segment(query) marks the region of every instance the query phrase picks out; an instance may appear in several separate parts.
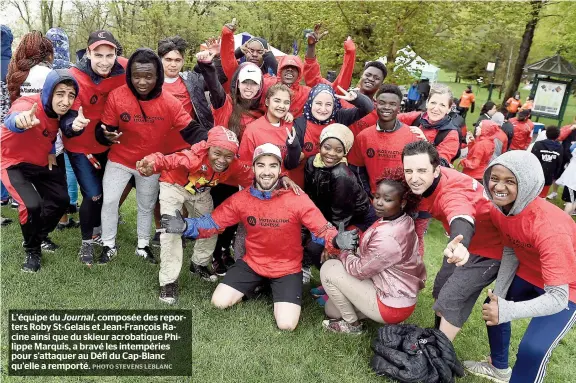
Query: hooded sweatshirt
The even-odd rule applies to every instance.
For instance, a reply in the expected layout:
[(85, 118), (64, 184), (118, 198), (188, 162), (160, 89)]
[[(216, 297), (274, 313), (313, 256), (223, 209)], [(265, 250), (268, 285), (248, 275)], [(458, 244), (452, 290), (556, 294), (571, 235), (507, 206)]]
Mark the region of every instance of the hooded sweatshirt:
[[(481, 134), (475, 141), (474, 145), (471, 145), (467, 157), (460, 162), (463, 167), (463, 173), (468, 175), (473, 178), (481, 181), (485, 170), (494, 155), (495, 149), (495, 138), (497, 133), (500, 129), (497, 124), (488, 120), (485, 120), (481, 122)], [(500, 147), (503, 144), (499, 143)]]
[(236, 154), (238, 150), (237, 138), (233, 133), (222, 127), (215, 127), (208, 132), (208, 141), (202, 141), (185, 150), (165, 156), (161, 153), (150, 154), (144, 158), (154, 163), (154, 173), (161, 172), (160, 181), (185, 187), (192, 194), (202, 192), (223, 182), (232, 185), (240, 185), (246, 188), (250, 185), (254, 177), (250, 163), (246, 164), (235, 158), (225, 171), (218, 173), (213, 170), (208, 159), (208, 152), (210, 147), (218, 147), (229, 150)]
[[(488, 186), (492, 167), (496, 165), (502, 165), (512, 172), (516, 178), (518, 187), (517, 196), (508, 214), (504, 213), (501, 208), (492, 203), (490, 211), (491, 220), (499, 231), (505, 246), (513, 249), (519, 263), (516, 275), (526, 281), (545, 290), (546, 294), (526, 302), (510, 302), (499, 297), (499, 324), (513, 319), (554, 314), (565, 308), (569, 300), (576, 303), (576, 224), (571, 217), (556, 206), (538, 197), (544, 185), (544, 177), (537, 158), (531, 153), (524, 151), (509, 151), (492, 161), (484, 174), (484, 182)], [(508, 262), (503, 259), (498, 278), (500, 281), (502, 274), (510, 273), (513, 275), (515, 270), (504, 266)], [(489, 187), (485, 190), (487, 197), (492, 200), (492, 193)]]
[(460, 139), (458, 131), (459, 127), (454, 124), (448, 115), (438, 122), (432, 123), (428, 121), (427, 114), (419, 111), (404, 113), (399, 114), (397, 118), (401, 122), (411, 126), (416, 126), (421, 129), (429, 142), (434, 143), (437, 135), (442, 131), (448, 130), (450, 131), (438, 145), (435, 144), (441, 158), (445, 159), (449, 164), (456, 157), (460, 147)]
[(563, 148), (561, 143), (557, 141), (548, 139), (544, 139), (544, 140), (536, 142), (532, 148), (531, 152), (538, 158), (542, 167), (545, 179), (545, 185), (547, 186), (552, 185), (553, 181), (559, 178), (562, 172), (564, 163), (563, 156)]
[[(80, 89), (80, 93), (71, 109), (66, 115), (61, 118), (60, 127), (62, 131), (63, 139), (66, 150), (71, 152), (88, 154), (101, 153), (109, 149), (108, 147), (98, 142), (95, 137), (95, 133), (96, 127), (100, 128), (100, 122), (108, 96), (110, 92), (126, 83), (125, 69), (117, 59), (114, 64), (108, 77), (104, 78), (96, 74), (91, 67), (91, 62), (86, 55), (78, 63), (76, 67), (72, 67), (70, 71), (78, 83)], [(83, 130), (76, 132), (72, 129), (72, 125), (75, 119), (78, 115), (78, 109), (82, 107), (85, 118), (89, 119), (90, 123)]]
[(303, 68), (304, 66), (301, 60), (298, 56), (288, 55), (282, 57), (279, 62), (278, 69), (278, 76), (264, 77), (264, 84), (261, 102), (262, 109), (266, 109), (264, 104), (267, 92), (270, 86), (278, 83), (282, 83), (282, 72), (286, 67), (290, 66), (298, 68), (297, 78), (290, 87), (293, 93), (289, 112), (296, 118), (302, 115), (304, 110), (304, 106), (310, 92), (311, 88), (305, 85), (299, 85), (303, 75)]
[(510, 150), (526, 150), (530, 144), (532, 139), (533, 132), (534, 126), (532, 122), (528, 119), (521, 121), (516, 118), (510, 118), (509, 122), (513, 125), (513, 138), (510, 145)]
[[(58, 116), (52, 108), (52, 98), (55, 87), (64, 80), (72, 80), (78, 97), (79, 88), (77, 82), (67, 69), (52, 70), (48, 75), (41, 93), (22, 97), (16, 100), (12, 106), (5, 120), (0, 141), (2, 157), (1, 162), (3, 169), (23, 162), (45, 167), (48, 163), (47, 158), (53, 147), (59, 128), (59, 121)], [(29, 111), (37, 103), (36, 119), (40, 120), (40, 124), (30, 129), (24, 130), (17, 128), (15, 118), (20, 112)]]
[[(164, 141), (173, 129), (180, 131), (188, 126), (192, 120), (179, 101), (170, 93), (161, 91), (164, 80), (163, 67), (159, 57), (150, 48), (141, 48), (136, 50), (129, 60), (126, 75), (126, 84), (111, 92), (108, 97), (101, 121), (106, 125), (109, 131), (117, 130), (123, 133), (119, 141), (122, 143), (113, 145), (106, 140), (101, 129), (96, 129), (96, 138), (100, 143), (110, 145), (109, 160), (119, 163), (130, 168), (135, 169), (136, 162), (148, 155), (155, 152), (163, 152), (165, 148)], [(139, 95), (132, 83), (132, 74), (131, 67), (136, 58), (142, 55), (147, 51), (156, 67), (157, 81), (150, 93), (143, 97)]]

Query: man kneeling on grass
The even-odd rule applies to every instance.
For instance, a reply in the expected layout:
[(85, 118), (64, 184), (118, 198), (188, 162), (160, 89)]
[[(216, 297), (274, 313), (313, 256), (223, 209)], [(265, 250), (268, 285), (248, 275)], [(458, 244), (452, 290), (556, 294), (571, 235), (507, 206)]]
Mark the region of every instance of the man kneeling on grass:
[(231, 267), (224, 278), (223, 282), (218, 285), (212, 297), (212, 303), (219, 308), (227, 308), (241, 301), (243, 296), (251, 294), (265, 279), (270, 280), (274, 304), (274, 314), (278, 328), (285, 330), (293, 330), (297, 325), (300, 315), (302, 299), (302, 267), (303, 249), (301, 245), (301, 226), (305, 226), (317, 237), (324, 238), (327, 250), (334, 253), (336, 249), (355, 249), (358, 242), (358, 235), (356, 231), (337, 230), (329, 223), (306, 195), (297, 195), (278, 186), (282, 159), (280, 150), (277, 146), (267, 143), (256, 148), (253, 157), (253, 168), (255, 179), (252, 186), (235, 194), (215, 209), (213, 213), (200, 218), (192, 218), (183, 219), (177, 210), (175, 216), (163, 215), (161, 223), (168, 233), (183, 233), (185, 237), (206, 238), (222, 232), (225, 228), (241, 222), (246, 228), (246, 255)]

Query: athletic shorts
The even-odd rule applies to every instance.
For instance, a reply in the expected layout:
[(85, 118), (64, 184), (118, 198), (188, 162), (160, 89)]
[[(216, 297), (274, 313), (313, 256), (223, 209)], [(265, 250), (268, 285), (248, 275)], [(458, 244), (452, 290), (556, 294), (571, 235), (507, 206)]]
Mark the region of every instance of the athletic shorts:
[(562, 200), (565, 202), (570, 203), (575, 203), (576, 191), (566, 186), (564, 186), (562, 194)]
[(482, 290), (496, 279), (500, 264), (499, 260), (478, 256), (479, 255), (470, 254), (468, 262), (461, 267), (457, 267), (453, 264), (449, 264), (446, 257), (444, 257), (442, 266), (435, 279), (433, 290), (433, 296), (436, 300), (433, 309), (438, 312), (451, 324), (457, 327), (461, 328), (468, 318)]
[(302, 271), (284, 276), (279, 278), (267, 278), (257, 274), (243, 259), (238, 259), (234, 264), (227, 272), (222, 282), (223, 283), (239, 291), (245, 295), (250, 296), (258, 286), (262, 285), (267, 279), (270, 283), (274, 303), (281, 302), (293, 303), (302, 306), (302, 301), (303, 279)]

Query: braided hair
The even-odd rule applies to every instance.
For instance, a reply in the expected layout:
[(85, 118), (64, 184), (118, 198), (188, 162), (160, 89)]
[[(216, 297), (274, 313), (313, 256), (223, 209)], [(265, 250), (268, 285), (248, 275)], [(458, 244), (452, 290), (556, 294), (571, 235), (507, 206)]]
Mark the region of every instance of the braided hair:
[(54, 51), (52, 43), (49, 39), (43, 36), (41, 32), (37, 31), (33, 31), (25, 34), (15, 51), (10, 62), (6, 79), (11, 102), (14, 102), (20, 95), (20, 87), (24, 82), (28, 76), (31, 68), (40, 63), (46, 61), (53, 61)]
[(403, 211), (409, 215), (413, 214), (416, 212), (421, 199), (421, 196), (416, 195), (412, 192), (405, 179), (404, 170), (399, 167), (397, 168), (386, 168), (377, 180), (377, 187), (381, 184), (385, 184), (393, 187), (400, 192), (403, 200), (406, 200), (406, 204)]

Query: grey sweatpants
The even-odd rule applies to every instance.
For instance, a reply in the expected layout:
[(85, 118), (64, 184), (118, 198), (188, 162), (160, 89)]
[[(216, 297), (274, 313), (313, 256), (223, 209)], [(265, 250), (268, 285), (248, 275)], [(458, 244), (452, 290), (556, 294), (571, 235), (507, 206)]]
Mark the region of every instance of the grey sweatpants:
[(132, 176), (135, 176), (137, 204), (138, 209), (137, 214), (137, 223), (138, 245), (141, 248), (149, 245), (151, 227), (153, 219), (153, 212), (159, 192), (159, 173), (148, 177), (144, 177), (136, 170), (127, 167), (109, 160), (106, 165), (105, 173), (103, 179), (103, 203), (101, 215), (102, 227), (102, 233), (101, 235), (103, 244), (110, 247), (115, 246), (115, 241), (117, 233), (119, 202), (124, 189)]

